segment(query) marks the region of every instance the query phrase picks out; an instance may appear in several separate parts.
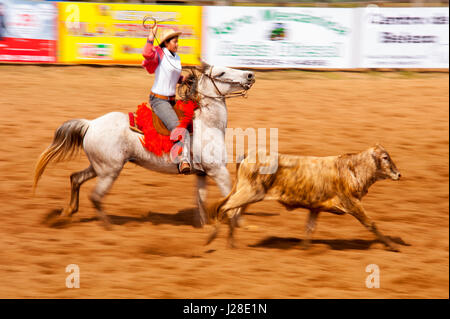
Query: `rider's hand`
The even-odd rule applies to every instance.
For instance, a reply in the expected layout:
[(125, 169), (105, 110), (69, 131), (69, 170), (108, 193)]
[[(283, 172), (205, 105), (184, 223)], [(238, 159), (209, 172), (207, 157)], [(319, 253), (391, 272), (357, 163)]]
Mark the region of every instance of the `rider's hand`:
[(149, 41), (153, 41), (158, 28), (157, 24), (154, 24), (151, 28), (149, 32), (148, 39)]

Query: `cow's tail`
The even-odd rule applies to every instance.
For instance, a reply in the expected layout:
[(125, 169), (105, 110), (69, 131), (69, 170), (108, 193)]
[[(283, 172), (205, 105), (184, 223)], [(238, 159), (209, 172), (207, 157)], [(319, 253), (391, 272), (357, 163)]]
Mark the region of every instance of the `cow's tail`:
[(236, 164), (236, 179), (230, 192), (225, 198), (221, 199), (212, 205), (208, 208), (207, 213), (209, 223), (214, 224), (214, 227), (207, 240), (206, 245), (212, 242), (217, 236), (219, 231), (219, 227), (222, 220), (225, 212), (220, 209), (227, 203), (227, 202), (231, 196), (235, 193), (237, 188), (238, 182), (239, 171), (242, 159), (239, 159)]
[(33, 192), (36, 188), (37, 184), (47, 165), (51, 162), (60, 162), (74, 157), (82, 147), (84, 137), (89, 127), (89, 121), (82, 119), (75, 119), (64, 122), (55, 132), (52, 144), (43, 151), (39, 158), (35, 167), (35, 171), (33, 187)]
[(208, 211), (207, 216), (208, 214), (209, 223), (220, 222), (223, 216), (219, 216), (219, 212), (220, 210), (223, 206), (229, 199), (236, 189), (236, 183), (235, 183), (232, 188), (230, 192), (226, 197), (219, 200), (210, 206), (207, 211)]

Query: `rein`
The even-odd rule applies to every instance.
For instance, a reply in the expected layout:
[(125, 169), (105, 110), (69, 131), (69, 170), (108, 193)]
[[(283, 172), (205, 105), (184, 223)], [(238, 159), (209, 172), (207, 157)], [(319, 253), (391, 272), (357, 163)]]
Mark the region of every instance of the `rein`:
[[(239, 82), (232, 81), (228, 80), (223, 80), (212, 76), (212, 65), (209, 74), (205, 72), (201, 71), (196, 67), (189, 66), (184, 68), (187, 69), (192, 73), (187, 78), (187, 79), (178, 89), (178, 93), (182, 99), (187, 100), (191, 99), (199, 101), (199, 95), (207, 98), (223, 100), (223, 101), (227, 98), (244, 96), (246, 99), (248, 90)], [(201, 81), (203, 77), (207, 77), (212, 82), (217, 94), (216, 96), (212, 96), (199, 92), (197, 87), (199, 82)], [(239, 84), (243, 89), (240, 91), (227, 94), (223, 94), (217, 86), (216, 81), (224, 83)], [(196, 74), (195, 70), (199, 71), (199, 75)]]
[[(212, 67), (211, 65), (209, 74), (205, 73), (202, 73), (203, 76), (205, 76), (210, 79), (214, 86), (216, 91), (219, 95), (214, 97), (205, 95), (205, 94), (198, 92), (200, 94), (206, 97), (216, 99), (223, 99), (235, 97), (239, 97), (241, 96), (247, 98), (247, 93), (248, 89), (244, 89), (246, 88), (239, 82), (237, 82), (226, 80), (218, 79), (217, 77), (213, 77), (212, 75), (213, 65)], [(238, 92), (234, 92), (226, 94), (224, 94), (220, 91), (215, 82), (217, 82), (216, 81), (224, 83), (235, 84), (239, 84), (242, 88), (242, 90)]]

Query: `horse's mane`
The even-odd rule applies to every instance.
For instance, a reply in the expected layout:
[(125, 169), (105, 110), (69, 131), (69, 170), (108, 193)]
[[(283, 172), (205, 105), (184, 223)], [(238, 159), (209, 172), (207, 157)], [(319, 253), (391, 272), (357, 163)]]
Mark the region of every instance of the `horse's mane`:
[(190, 73), (190, 74), (186, 76), (186, 78), (183, 84), (179, 85), (178, 90), (178, 94), (179, 96), (183, 101), (192, 100), (196, 102), (200, 105), (199, 100), (199, 95), (197, 90), (198, 86), (198, 81), (201, 74), (196, 69), (192, 68), (189, 69)]

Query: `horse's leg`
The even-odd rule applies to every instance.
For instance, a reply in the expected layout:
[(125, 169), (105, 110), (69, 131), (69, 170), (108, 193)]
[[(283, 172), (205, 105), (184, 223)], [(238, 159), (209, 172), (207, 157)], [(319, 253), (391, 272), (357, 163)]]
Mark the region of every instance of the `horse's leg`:
[(231, 189), (231, 182), (230, 175), (226, 167), (224, 166), (220, 166), (216, 168), (208, 171), (207, 174), (215, 181), (218, 186), (223, 197), (227, 196), (230, 193)]
[(90, 199), (94, 205), (97, 211), (98, 216), (104, 223), (105, 228), (109, 230), (111, 229), (111, 223), (109, 219), (105, 213), (104, 213), (101, 201), (102, 199), (107, 193), (118, 176), (120, 172), (120, 170), (114, 174), (111, 174), (98, 176), (98, 181), (96, 186), (90, 196)]
[[(231, 181), (229, 173), (225, 166), (222, 166), (217, 169), (207, 173), (215, 180), (221, 192), (224, 197), (230, 193), (231, 189)], [(241, 207), (236, 210), (236, 212), (232, 214), (233, 223), (235, 227), (239, 227), (243, 224), (241, 216), (242, 212), (246, 209), (243, 207)]]
[(206, 175), (198, 175), (197, 178), (197, 198), (198, 214), (196, 222), (200, 225), (202, 226), (207, 222), (207, 218), (205, 209), (205, 205), (207, 194), (207, 186)]
[(81, 186), (84, 182), (93, 178), (97, 176), (91, 165), (87, 169), (74, 173), (70, 176), (71, 184), (71, 197), (69, 205), (62, 211), (61, 216), (64, 217), (70, 217), (78, 211), (79, 203), (79, 190)]

